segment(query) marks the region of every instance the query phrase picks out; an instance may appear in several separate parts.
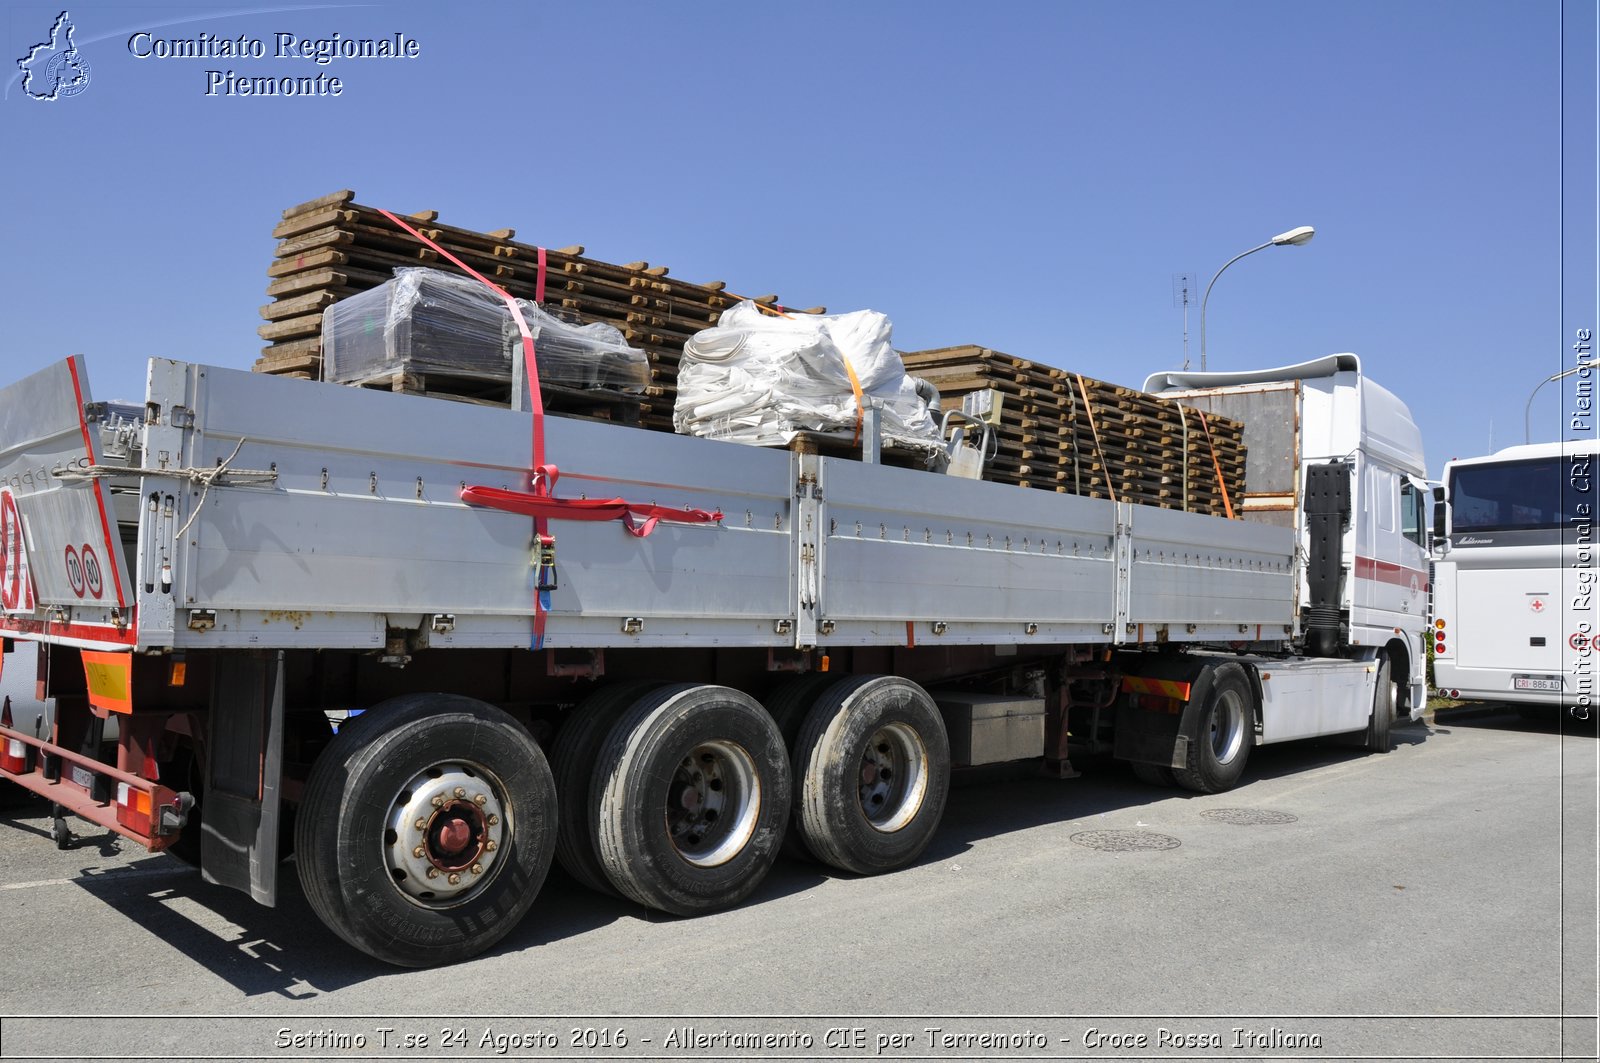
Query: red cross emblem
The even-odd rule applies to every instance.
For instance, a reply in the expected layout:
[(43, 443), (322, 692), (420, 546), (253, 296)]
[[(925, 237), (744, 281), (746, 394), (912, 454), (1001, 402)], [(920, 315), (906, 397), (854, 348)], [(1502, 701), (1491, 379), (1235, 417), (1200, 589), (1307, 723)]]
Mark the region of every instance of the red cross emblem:
[(1545, 603), (1540, 598), (1534, 598), (1530, 603), (1530, 608), (1536, 613), (1542, 613), (1545, 608)]

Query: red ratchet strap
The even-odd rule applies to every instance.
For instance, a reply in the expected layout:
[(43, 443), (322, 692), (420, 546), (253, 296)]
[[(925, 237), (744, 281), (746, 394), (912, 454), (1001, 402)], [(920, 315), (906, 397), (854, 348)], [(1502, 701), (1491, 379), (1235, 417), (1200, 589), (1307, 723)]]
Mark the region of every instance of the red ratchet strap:
[[(528, 487), (535, 493), (548, 494), (549, 486), (541, 481), (541, 470), (545, 469), (544, 414), (533, 335), (515, 298), (396, 215), (380, 208), (379, 212), (400, 228), (497, 294), (505, 303), (519, 330), (522, 344), (525, 374), (529, 388), (532, 419), (531, 460)], [(547, 592), (540, 589), (543, 574), (541, 563), (536, 560), (532, 649), (542, 649), (548, 607)], [(544, 517), (536, 517), (534, 531), (538, 557), (543, 557), (553, 545)], [(539, 250), (539, 267), (536, 285), (536, 301), (542, 301), (545, 275), (545, 252), (542, 246)]]
[[(623, 499), (598, 500), (554, 498), (553, 490), (560, 474), (556, 466), (545, 462), (543, 405), (532, 334), (516, 299), (393, 213), (379, 209), (386, 218), (501, 297), (516, 322), (522, 339), (525, 373), (529, 384), (532, 419), (532, 459), (526, 492), (479, 486), (463, 486), (459, 496), (467, 503), (533, 517), (538, 556), (534, 596), (533, 649), (542, 648), (549, 603), (548, 590), (542, 589), (546, 556), (553, 556), (554, 539), (548, 532), (549, 519), (588, 521), (619, 519), (628, 533), (641, 538), (649, 535), (660, 521), (684, 523), (713, 523), (722, 520), (723, 513), (691, 509), (679, 510), (648, 504), (630, 503)], [(535, 302), (544, 302), (547, 261), (546, 248), (538, 247)]]
[[(651, 504), (631, 503), (619, 497), (610, 499), (561, 499), (546, 495), (480, 486), (467, 486), (460, 491), (462, 499), (471, 504), (537, 518), (588, 521), (620, 520), (628, 533), (640, 538), (648, 536), (660, 521), (683, 523), (714, 523), (723, 519), (722, 512), (693, 509), (677, 509)], [(553, 483), (558, 471), (547, 466), (544, 482)], [(643, 523), (635, 523), (637, 517)]]

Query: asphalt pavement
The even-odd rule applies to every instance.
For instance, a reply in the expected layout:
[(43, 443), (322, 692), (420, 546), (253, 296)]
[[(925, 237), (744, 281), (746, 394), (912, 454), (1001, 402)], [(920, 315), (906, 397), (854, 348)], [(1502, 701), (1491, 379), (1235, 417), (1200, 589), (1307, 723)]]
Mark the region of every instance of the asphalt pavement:
[(196, 872), (82, 823), (76, 848), (54, 849), (44, 808), (30, 804), (0, 812), (0, 1058), (354, 1059), (645, 1058), (663, 1059), (1292, 1058), (1596, 1058), (1596, 736), (1592, 723), (1569, 730), (1500, 709), (1465, 708), (1396, 729), (1394, 752), (1379, 757), (1316, 742), (1256, 749), (1241, 787), (1214, 797), (1146, 787), (1119, 764), (1086, 765), (1081, 779), (1053, 780), (1002, 772), (965, 781), (953, 791), (942, 829), (919, 865), (889, 876), (857, 879), (785, 859), (744, 906), (695, 920), (673, 919), (582, 889), (555, 871), (528, 919), (491, 953), (445, 970), (399, 971), (358, 955), (316, 922), (287, 863), (276, 910), (201, 881)]

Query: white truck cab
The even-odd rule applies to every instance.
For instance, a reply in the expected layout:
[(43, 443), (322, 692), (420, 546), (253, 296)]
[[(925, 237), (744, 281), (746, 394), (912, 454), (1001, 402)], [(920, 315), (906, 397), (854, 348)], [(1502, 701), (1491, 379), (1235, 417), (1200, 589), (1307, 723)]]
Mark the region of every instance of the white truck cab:
[(1426, 472), (1420, 432), (1404, 402), (1364, 375), (1359, 357), (1346, 352), (1280, 368), (1240, 372), (1165, 371), (1148, 377), (1143, 389), (1245, 422), (1248, 494), (1231, 504), (1244, 519), (1295, 527), (1305, 558), (1297, 597), (1299, 630), (1311, 654), (1387, 658), (1396, 687), (1398, 711), (1417, 717), (1426, 703), (1425, 652), (1429, 586)]

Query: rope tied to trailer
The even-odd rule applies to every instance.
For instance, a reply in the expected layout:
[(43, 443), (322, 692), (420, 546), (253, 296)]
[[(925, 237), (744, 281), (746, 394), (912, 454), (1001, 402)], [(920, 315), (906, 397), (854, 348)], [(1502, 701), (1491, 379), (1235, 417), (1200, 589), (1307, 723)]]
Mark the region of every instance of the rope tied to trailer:
[[(516, 298), (395, 214), (381, 208), (378, 212), (407, 233), (495, 293), (504, 302), (520, 333), (525, 378), (528, 384), (532, 422), (530, 463), (526, 491), (468, 485), (461, 488), (460, 497), (468, 504), (532, 517), (534, 522), (533, 650), (542, 649), (551, 592), (557, 589), (555, 569), (555, 538), (549, 531), (548, 522), (554, 519), (583, 521), (620, 520), (626, 532), (639, 539), (648, 536), (662, 520), (680, 523), (716, 523), (724, 514), (695, 509), (676, 510), (652, 504), (632, 503), (620, 497), (606, 500), (555, 498), (553, 491), (560, 474), (558, 466), (546, 462), (543, 400), (537, 365), (534, 337)], [(547, 266), (546, 248), (538, 247), (534, 302), (544, 302)]]

